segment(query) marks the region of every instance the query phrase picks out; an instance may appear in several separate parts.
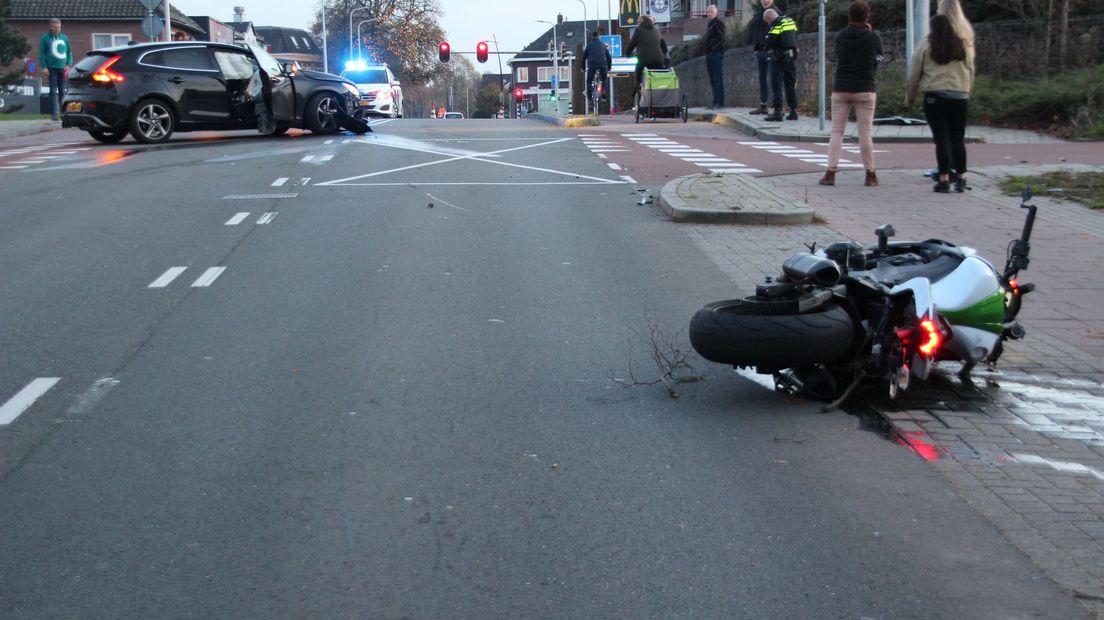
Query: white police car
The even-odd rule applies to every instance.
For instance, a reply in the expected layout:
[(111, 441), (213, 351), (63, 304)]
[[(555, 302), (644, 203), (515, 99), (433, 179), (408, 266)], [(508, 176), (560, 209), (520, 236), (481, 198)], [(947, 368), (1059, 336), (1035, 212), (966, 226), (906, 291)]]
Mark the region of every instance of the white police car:
[(349, 61), (341, 75), (355, 83), (360, 93), (360, 108), (366, 114), (394, 118), (403, 116), (402, 90), (399, 82), (386, 64), (370, 64), (363, 61)]

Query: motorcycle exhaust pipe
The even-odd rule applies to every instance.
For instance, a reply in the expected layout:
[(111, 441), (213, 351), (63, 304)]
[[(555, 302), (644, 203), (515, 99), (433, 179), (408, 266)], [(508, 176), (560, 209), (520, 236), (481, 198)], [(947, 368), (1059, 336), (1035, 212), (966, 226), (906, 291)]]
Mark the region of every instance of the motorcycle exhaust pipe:
[(833, 260), (812, 254), (797, 254), (788, 258), (783, 265), (783, 274), (792, 281), (809, 281), (818, 286), (829, 287), (836, 285), (841, 277), (841, 272), (838, 264)]

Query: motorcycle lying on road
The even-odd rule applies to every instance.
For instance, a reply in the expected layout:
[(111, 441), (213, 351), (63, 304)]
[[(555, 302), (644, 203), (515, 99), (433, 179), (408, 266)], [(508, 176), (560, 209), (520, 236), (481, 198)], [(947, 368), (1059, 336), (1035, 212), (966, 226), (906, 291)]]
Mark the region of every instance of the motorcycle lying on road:
[(1021, 236), (1010, 243), (1004, 269), (1000, 272), (973, 249), (937, 239), (889, 242), (896, 232), (890, 224), (876, 229), (877, 245), (864, 246), (848, 240), (792, 256), (783, 263), (782, 275), (757, 286), (755, 296), (705, 304), (690, 321), (689, 335), (693, 348), (705, 359), (738, 367), (754, 367), (760, 374), (773, 374), (776, 389), (839, 404), (861, 383), (877, 382), (894, 398), (913, 380), (926, 380), (937, 361), (952, 360), (963, 363), (960, 377), (965, 380), (976, 363), (996, 363), (1005, 341), (1023, 338), (1025, 331), (1016, 320), (1023, 296), (1035, 289), (1032, 284), (1018, 282), (1019, 271), (1028, 269), (1031, 235), (1037, 207), (1029, 204), (1032, 189), (1025, 188), (1021, 208), (1028, 210)]

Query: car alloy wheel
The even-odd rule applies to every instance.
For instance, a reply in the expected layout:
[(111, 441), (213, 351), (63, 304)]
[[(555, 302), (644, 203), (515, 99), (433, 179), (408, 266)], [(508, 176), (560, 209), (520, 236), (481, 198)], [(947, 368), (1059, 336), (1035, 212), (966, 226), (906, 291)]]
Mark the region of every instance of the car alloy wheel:
[(311, 113), (315, 116), (310, 124), (313, 131), (320, 133), (336, 133), (339, 129), (336, 114), (340, 103), (335, 96), (326, 94), (316, 96), (317, 100)]
[(145, 143), (155, 143), (167, 141), (173, 130), (173, 113), (168, 107), (159, 101), (147, 100), (140, 103), (134, 113), (131, 129), (135, 139)]

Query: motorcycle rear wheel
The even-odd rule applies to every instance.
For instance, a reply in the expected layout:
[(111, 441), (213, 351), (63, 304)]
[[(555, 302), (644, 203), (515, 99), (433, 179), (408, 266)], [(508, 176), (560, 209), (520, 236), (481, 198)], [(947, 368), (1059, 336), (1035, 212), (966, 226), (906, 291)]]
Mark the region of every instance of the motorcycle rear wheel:
[(855, 331), (851, 316), (845, 308), (830, 302), (810, 312), (798, 314), (792, 304), (789, 311), (779, 312), (778, 304), (792, 303), (767, 301), (751, 298), (719, 301), (705, 305), (690, 319), (689, 336), (693, 348), (706, 360), (737, 366), (753, 366), (763, 370), (777, 370), (840, 360), (851, 352)]

